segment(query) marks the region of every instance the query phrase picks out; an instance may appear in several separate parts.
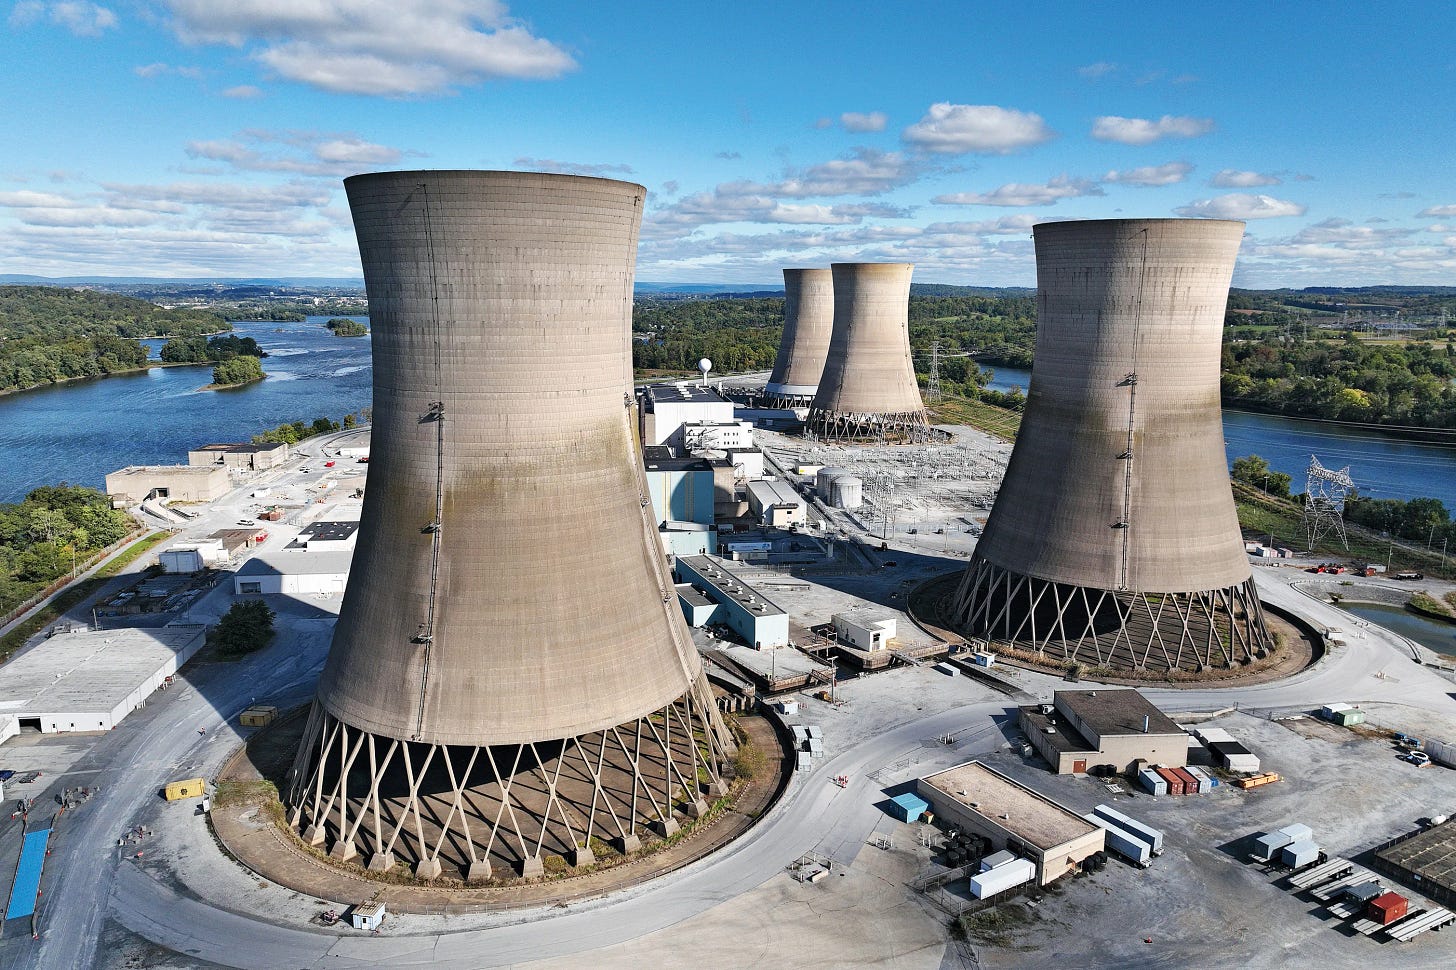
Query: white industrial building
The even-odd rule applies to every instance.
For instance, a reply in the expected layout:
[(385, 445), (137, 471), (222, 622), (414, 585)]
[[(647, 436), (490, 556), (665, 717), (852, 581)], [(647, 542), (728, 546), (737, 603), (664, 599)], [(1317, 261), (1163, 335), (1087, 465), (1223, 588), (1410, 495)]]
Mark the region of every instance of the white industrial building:
[(871, 652), (887, 649), (890, 642), (896, 635), (896, 620), (892, 615), (869, 607), (857, 607), (833, 615), (832, 620), (837, 635), (840, 640), (860, 650)]
[(752, 425), (748, 422), (730, 421), (726, 422), (708, 421), (692, 421), (683, 423), (681, 432), (686, 449), (690, 452), (709, 449), (731, 451), (750, 449), (754, 447), (752, 437)]
[(172, 676), (206, 642), (204, 625), (174, 625), (158, 629), (129, 628), (56, 634), (6, 663), (0, 683), (0, 711), (15, 718), (18, 728), (30, 727), (45, 733), (110, 730)]
[(781, 480), (760, 480), (748, 482), (747, 489), (749, 509), (766, 526), (783, 528), (803, 523), (807, 520), (804, 500), (790, 484)]
[(176, 545), (159, 553), (159, 562), (165, 574), (188, 574), (197, 572), (224, 561), (229, 557), (222, 539), (207, 539)]
[(359, 520), (337, 520), (331, 519), (314, 522), (302, 527), (294, 543), (311, 552), (351, 552), (356, 547)]
[(353, 551), (309, 551), (297, 549), (286, 549), (263, 553), (250, 559), (240, 567), (234, 577), (234, 592), (238, 595), (266, 595), (273, 594), (298, 595), (344, 593)]
[(734, 424), (734, 405), (710, 388), (684, 384), (661, 384), (648, 386), (639, 390), (641, 436), (643, 445), (668, 445), (686, 451), (682, 426), (689, 423), (702, 423), (720, 425)]

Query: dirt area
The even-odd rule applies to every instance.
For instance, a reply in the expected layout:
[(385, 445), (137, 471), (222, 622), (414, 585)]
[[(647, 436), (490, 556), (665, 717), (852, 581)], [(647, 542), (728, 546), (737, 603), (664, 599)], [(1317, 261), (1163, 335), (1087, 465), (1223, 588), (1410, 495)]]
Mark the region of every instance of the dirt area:
[(489, 886), (471, 887), (454, 880), (415, 881), (372, 873), (356, 865), (339, 862), (308, 845), (284, 825), (272, 785), (282, 785), (304, 727), (306, 708), (294, 711), (251, 739), (218, 774), (218, 798), (211, 819), (216, 835), (228, 851), (248, 868), (282, 885), (324, 899), (349, 900), (374, 894), (396, 912), (451, 913), (522, 908), (600, 896), (676, 869), (720, 847), (747, 830), (776, 799), (792, 768), (791, 757), (782, 747), (770, 721), (759, 715), (740, 716), (737, 721), (752, 746), (763, 753), (761, 767), (753, 781), (740, 779), (720, 810), (695, 824), (684, 824), (682, 834), (657, 843), (644, 839), (644, 850), (625, 860), (617, 855), (615, 863), (604, 858), (586, 873), (549, 875), (541, 879), (496, 879)]

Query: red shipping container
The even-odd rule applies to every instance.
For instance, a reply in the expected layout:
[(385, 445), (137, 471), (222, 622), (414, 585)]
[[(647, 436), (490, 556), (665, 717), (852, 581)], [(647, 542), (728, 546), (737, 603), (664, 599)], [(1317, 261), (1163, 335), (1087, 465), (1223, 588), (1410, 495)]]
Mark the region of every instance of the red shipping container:
[(1185, 794), (1186, 788), (1184, 781), (1173, 771), (1163, 767), (1159, 766), (1154, 769), (1167, 783), (1169, 795), (1181, 795)]
[(1383, 925), (1388, 925), (1408, 914), (1408, 899), (1394, 892), (1387, 892), (1370, 900), (1367, 906), (1366, 917)]
[(1190, 795), (1199, 793), (1199, 783), (1196, 777), (1181, 767), (1170, 769), (1184, 782), (1184, 793)]

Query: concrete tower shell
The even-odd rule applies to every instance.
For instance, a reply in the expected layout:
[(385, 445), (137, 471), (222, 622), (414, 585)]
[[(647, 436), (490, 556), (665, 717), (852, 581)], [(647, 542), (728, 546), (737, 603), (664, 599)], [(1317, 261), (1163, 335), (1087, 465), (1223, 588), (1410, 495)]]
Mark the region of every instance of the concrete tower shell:
[[(400, 843), (388, 837), (375, 758), (415, 759), (399, 816), (418, 809), (426, 766), (450, 765), (449, 784), (435, 815), (454, 819), (477, 771), (493, 789), (480, 800), (506, 807), (477, 819), (476, 844), (459, 862), (475, 876), (486, 874), (506, 814), (540, 815), (539, 839), (519, 837), (515, 860), (531, 875), (552, 838), (576, 852), (582, 838), (572, 828), (547, 838), (563, 800), (561, 770), (575, 749), (582, 762), (567, 770), (591, 807), (574, 809), (578, 821), (601, 812), (603, 751), (612, 743), (630, 763), (623, 785), (637, 808), (643, 723), (666, 733), (655, 750), (667, 803), (678, 783), (696, 799), (695, 760), (716, 780), (714, 757), (726, 741), (646, 508), (646, 483), (632, 427), (630, 324), (635, 248), (646, 190), (637, 185), (602, 179), (518, 172), (425, 171), (359, 175), (346, 180), (371, 306), (374, 388), (370, 478), (350, 580), (295, 774), (295, 802), (309, 819), (309, 841), (337, 838), (336, 854), (348, 859), (361, 826), (375, 829), (372, 866), (388, 868)], [(543, 783), (535, 808), (513, 805), (511, 774), (526, 764)], [(409, 850), (423, 876), (438, 874), (447, 821), (438, 844), (419, 836)], [(630, 848), (635, 825), (630, 810), (612, 834)], [(586, 735), (601, 741), (602, 750), (582, 754)], [(369, 777), (353, 779), (368, 749)]]
[(829, 268), (787, 269), (783, 270), (785, 286), (785, 324), (775, 365), (764, 392), (769, 403), (787, 407), (806, 406), (813, 401), (824, 368), (833, 329), (834, 309), (833, 273)]
[(914, 373), (908, 334), (908, 299), (913, 264), (903, 263), (832, 264), (834, 296), (833, 331), (823, 373), (809, 413), (809, 429), (829, 439), (862, 438), (885, 433), (913, 435), (928, 430), (928, 421)]
[[(1029, 640), (1042, 649), (1054, 641), (1071, 652), (1091, 627), (1106, 636), (1109, 617), (1122, 616), (1111, 633), (1125, 641), (1127, 666), (1207, 666), (1242, 659), (1268, 645), (1228, 482), (1219, 401), (1219, 362), (1227, 293), (1244, 225), (1238, 222), (1168, 219), (1047, 223), (1034, 227), (1038, 278), (1038, 319), (1034, 369), (1022, 423), (1000, 492), (961, 588), (954, 615), (973, 634)], [(1199, 646), (1151, 658), (1140, 635), (1128, 635), (1128, 621), (1153, 628), (1179, 614), (1182, 596), (1208, 629)], [(1217, 624), (1233, 619), (1228, 650), (1216, 646)], [(1075, 623), (1059, 604), (1077, 602)]]
[[(630, 315), (636, 236), (645, 190), (623, 182), (523, 173), (403, 172), (346, 179), (370, 301), (375, 379), (370, 474), (352, 576), (317, 696), (328, 711), (356, 727), (391, 736), (449, 744), (516, 743), (575, 735), (628, 721), (683, 694), (698, 675), (698, 658), (676, 604), (663, 598), (674, 589), (639, 498), (644, 491), (630, 426)], [(436, 520), (437, 474), (443, 499), (438, 534), (420, 531)], [(433, 617), (430, 643), (411, 642)], [(443, 403), (443, 419), (425, 421), (436, 401)]]

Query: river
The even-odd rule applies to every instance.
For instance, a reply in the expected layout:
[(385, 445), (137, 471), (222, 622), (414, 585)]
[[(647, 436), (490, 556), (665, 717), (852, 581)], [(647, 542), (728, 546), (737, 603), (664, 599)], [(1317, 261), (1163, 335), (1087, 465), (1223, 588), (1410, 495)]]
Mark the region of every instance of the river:
[[(154, 368), (146, 373), (88, 380), (0, 397), (0, 501), (17, 501), (32, 487), (61, 481), (102, 487), (104, 474), (130, 464), (184, 463), (188, 449), (209, 442), (242, 441), (281, 422), (327, 416), (334, 420), (368, 406), (371, 399), (370, 337), (336, 338), (323, 326), (327, 317), (314, 316), (301, 323), (235, 322), (236, 334), (254, 337), (271, 356), (263, 362), (267, 380), (229, 391), (199, 391), (211, 380), (209, 367)], [(1223, 413), (1228, 457), (1261, 454), (1275, 470), (1292, 474), (1296, 491), (1301, 490), (1310, 452), (1331, 468), (1349, 464), (1357, 485), (1378, 497), (1403, 498), (1432, 495), (1456, 511), (1456, 448), (1407, 441), (1334, 424), (1230, 411)], [(996, 367), (992, 388), (1028, 387), (1030, 371)], [(155, 354), (161, 341), (146, 341)]]
[[(1456, 512), (1456, 447), (1408, 440), (1369, 430), (1335, 423), (1229, 410), (1222, 412), (1227, 459), (1256, 454), (1267, 460), (1274, 471), (1292, 475), (1291, 491), (1303, 493), (1310, 456), (1315, 455), (1326, 468), (1350, 467), (1350, 474), (1361, 494), (1382, 498), (1434, 497), (1442, 500), (1449, 512)], [(1015, 386), (1026, 392), (1032, 374), (1029, 370), (996, 366), (989, 388), (1005, 392)]]
[[(234, 322), (235, 334), (254, 337), (270, 356), (262, 362), (267, 379), (232, 390), (200, 391), (212, 379), (210, 366), (154, 368), (146, 372), (80, 381), (0, 397), (0, 502), (19, 501), (32, 487), (63, 481), (102, 488), (105, 474), (130, 464), (186, 464), (188, 449), (212, 442), (242, 441), (286, 421), (328, 417), (336, 421), (371, 404), (370, 337), (335, 337), (324, 327), (327, 317), (313, 316), (301, 323)], [(155, 353), (163, 341), (144, 341)]]

